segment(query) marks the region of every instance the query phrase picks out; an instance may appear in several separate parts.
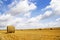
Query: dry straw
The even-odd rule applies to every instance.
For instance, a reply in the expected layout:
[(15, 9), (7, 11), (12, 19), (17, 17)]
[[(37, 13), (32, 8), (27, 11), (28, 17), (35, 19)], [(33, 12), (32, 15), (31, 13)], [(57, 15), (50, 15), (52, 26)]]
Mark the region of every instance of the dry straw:
[(15, 27), (11, 25), (9, 26), (7, 26), (7, 33), (15, 33)]

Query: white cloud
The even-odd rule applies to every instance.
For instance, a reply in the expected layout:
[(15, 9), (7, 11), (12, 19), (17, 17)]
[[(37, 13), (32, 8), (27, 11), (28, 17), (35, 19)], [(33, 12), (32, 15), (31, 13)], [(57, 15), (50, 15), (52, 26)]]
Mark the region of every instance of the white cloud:
[[(35, 17), (30, 18), (31, 14), (31, 10), (33, 10), (37, 8), (37, 6), (33, 3), (28, 4), (28, 0), (24, 0), (20, 1), (20, 2), (15, 5), (17, 6), (11, 7), (12, 6), (15, 4), (13, 2), (11, 6), (10, 4), (10, 8), (12, 8), (5, 13), (7, 14), (0, 15), (0, 26), (1, 28), (3, 24), (3, 28), (4, 27), (8, 25), (14, 25), (17, 29), (21, 29), (34, 28), (45, 28), (52, 27), (56, 27), (60, 26), (59, 24), (60, 20), (60, 18), (59, 18), (54, 21), (52, 20), (54, 22), (48, 21), (50, 22), (43, 22), (43, 23), (39, 21), (50, 18), (51, 16), (55, 15), (57, 15), (55, 16), (60, 15), (60, 11), (59, 13), (60, 8), (59, 10), (60, 5), (56, 3), (60, 3), (60, 1), (58, 0), (59, 1), (55, 0), (56, 1), (52, 0), (51, 2), (49, 6), (48, 6), (44, 9), (42, 10), (46, 10), (48, 11), (46, 11), (42, 14), (38, 15)], [(19, 14), (22, 14), (23, 16), (24, 17), (20, 17)], [(47, 10), (49, 8), (53, 9), (51, 10)], [(18, 16), (15, 16), (16, 15)]]
[[(35, 4), (33, 3), (29, 3), (31, 4), (27, 3), (30, 1), (26, 0), (25, 0), (18, 2), (15, 7), (12, 7), (7, 13), (14, 15), (25, 14), (26, 12), (26, 14), (31, 11), (37, 8)], [(14, 3), (13, 2), (13, 4), (14, 4)]]
[[(60, 17), (58, 15), (60, 15), (60, 9), (59, 8), (60, 8), (60, 4), (59, 4), (60, 3), (60, 0), (51, 0), (50, 5), (48, 6), (44, 9), (42, 9), (47, 11), (44, 12), (44, 14), (41, 14), (35, 17), (33, 17), (30, 20), (27, 21), (30, 23), (30, 27), (31, 25), (35, 27), (35, 26), (38, 27), (39, 26), (40, 27), (41, 26), (41, 28), (44, 28), (44, 27), (59, 27), (60, 25), (59, 26), (60, 18), (57, 19), (55, 20), (54, 21), (51, 19), (53, 22), (49, 21), (48, 23), (47, 22), (46, 23), (41, 23), (39, 21), (45, 19), (51, 18), (51, 16), (55, 18), (54, 16)], [(48, 9), (51, 8), (52, 10), (47, 10)], [(56, 21), (58, 21), (56, 22)], [(35, 24), (37, 24), (35, 25)], [(38, 25), (38, 26), (37, 25)]]
[[(0, 15), (0, 21), (1, 23), (0, 23), (0, 27), (2, 27), (3, 24), (3, 27), (7, 26), (7, 25), (13, 25), (16, 26), (16, 28), (20, 28), (20, 26), (27, 25), (27, 24), (24, 24), (27, 23), (27, 21), (30, 18), (31, 12), (29, 12), (37, 8), (36, 7), (34, 3), (30, 3), (30, 4), (28, 3), (29, 1), (28, 0), (23, 0), (17, 3), (17, 1), (15, 0), (12, 4), (8, 5), (9, 8), (11, 9), (6, 12), (7, 12), (1, 15)], [(19, 14), (22, 14), (22, 17), (21, 18)], [(16, 14), (17, 16), (15, 16)], [(16, 5), (15, 4), (16, 4)], [(15, 5), (15, 6), (14, 6)], [(9, 6), (10, 6), (10, 7)], [(27, 18), (28, 17), (28, 18)]]
[(56, 21), (60, 22), (60, 18), (57, 18)]
[(51, 8), (52, 9), (52, 13), (54, 13), (56, 15), (60, 15), (60, 3), (59, 5), (60, 1), (60, 0), (51, 0), (50, 5), (48, 5), (45, 9)]
[[(29, 19), (25, 18), (15, 17), (9, 14), (5, 15), (0, 15), (0, 27), (3, 28), (4, 28), (8, 25), (13, 25), (17, 28), (15, 29), (24, 29), (37, 28), (44, 28), (55, 27), (60, 26), (59, 24), (59, 20), (58, 22), (50, 22), (52, 21), (44, 23), (40, 22), (39, 23), (40, 19), (38, 18), (33, 18)], [(2, 27), (2, 25), (3, 25), (3, 26)]]
[(44, 16), (49, 16), (53, 13), (50, 11), (46, 11), (44, 14)]
[[(4, 28), (8, 25), (15, 25), (13, 26), (17, 25), (16, 26), (19, 24), (23, 25), (27, 20), (26, 18), (22, 18), (13, 16), (9, 14), (4, 15), (6, 14), (2, 15), (0, 15), (0, 27), (4, 26), (2, 27)], [(20, 26), (19, 25), (19, 27), (20, 27)]]
[[(59, 16), (60, 18), (59, 14), (60, 16), (60, 3), (59, 5), (60, 1), (60, 0), (51, 0), (50, 5), (49, 5), (45, 8), (43, 9), (45, 12), (42, 17), (44, 19), (48, 18), (52, 16), (55, 18), (54, 16), (57, 16), (59, 18), (53, 21), (54, 20), (50, 19), (54, 22), (50, 22), (48, 23), (50, 27), (55, 27), (53, 26), (59, 27), (60, 25), (59, 24), (60, 20)], [(51, 10), (50, 11), (48, 10), (50, 7)], [(58, 22), (55, 22), (56, 21)]]
[(52, 14), (52, 12), (51, 11), (47, 11), (43, 14), (41, 14), (35, 17), (33, 17), (28, 21), (31, 22), (29, 21), (34, 22), (39, 22), (41, 20), (49, 18)]
[(13, 8), (11, 7), (17, 6), (15, 5), (19, 2), (17, 0), (13, 0), (13, 2), (7, 6), (9, 7), (7, 8)]

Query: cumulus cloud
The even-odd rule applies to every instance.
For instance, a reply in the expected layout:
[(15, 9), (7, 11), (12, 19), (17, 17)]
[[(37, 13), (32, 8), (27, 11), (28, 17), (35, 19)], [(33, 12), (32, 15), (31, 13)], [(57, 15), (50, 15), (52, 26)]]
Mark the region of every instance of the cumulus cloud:
[[(60, 17), (58, 15), (60, 15), (60, 9), (59, 8), (60, 8), (60, 4), (59, 3), (60, 3), (60, 0), (51, 0), (50, 5), (47, 6), (46, 8), (42, 9), (45, 10), (44, 14), (41, 14), (35, 17), (33, 17), (30, 20), (27, 21), (32, 24), (36, 24), (39, 25), (39, 27), (42, 26), (41, 28), (43, 27), (44, 28), (44, 27), (59, 27), (60, 26), (59, 23), (60, 21), (59, 20), (60, 20), (60, 18), (56, 19), (55, 16)], [(56, 20), (54, 21), (51, 19), (52, 20), (52, 22), (51, 21), (47, 23), (47, 22), (44, 24), (44, 23), (39, 23), (40, 20), (44, 20), (44, 19), (47, 19), (52, 17), (54, 17)], [(48, 10), (50, 8), (51, 10)], [(35, 25), (36, 26), (36, 25)], [(43, 25), (43, 26), (42, 25)], [(38, 27), (38, 26), (37, 26)]]
[(46, 19), (50, 17), (51, 17), (52, 13), (51, 11), (47, 11), (43, 14), (41, 14), (35, 17), (30, 18), (28, 21), (31, 22), (39, 22), (41, 20)]
[[(42, 9), (46, 11), (45, 12), (43, 15), (44, 15), (43, 19), (47, 17), (48, 17), (48, 18), (52, 16), (56, 19), (56, 20), (52, 22), (47, 23), (52, 27), (52, 26), (56, 26), (56, 27), (60, 26), (59, 24), (60, 20), (59, 22), (60, 18), (59, 19), (60, 15), (60, 3), (59, 5), (60, 1), (60, 0), (51, 0), (50, 5), (49, 4), (46, 8)], [(57, 19), (53, 16), (55, 16), (59, 17)], [(50, 11), (47, 9), (52, 9)], [(45, 15), (46, 15), (46, 16), (45, 17)], [(58, 22), (55, 22), (56, 21)]]
[[(30, 1), (26, 0), (22, 0), (24, 1), (19, 1), (21, 2), (16, 3), (15, 7), (12, 7), (7, 13), (14, 15), (26, 14), (29, 14), (27, 13), (37, 8), (35, 4), (33, 3), (29, 3), (31, 4), (27, 3)], [(14, 3), (13, 1), (12, 6)]]
[(46, 7), (46, 9), (51, 8), (52, 9), (52, 13), (54, 13), (56, 15), (60, 15), (60, 3), (59, 5), (60, 1), (60, 0), (51, 0), (50, 5)]
[[(4, 13), (0, 15), (0, 23), (1, 21), (0, 26), (1, 28), (3, 24), (3, 28), (4, 27), (8, 25), (11, 25), (18, 26), (18, 23), (20, 27), (21, 26), (25, 25), (26, 21), (28, 20), (27, 17), (29, 18), (31, 14), (31, 11), (35, 9), (36, 9), (36, 5), (33, 3), (29, 3), (31, 4), (27, 3), (30, 1), (26, 0), (20, 0), (17, 4), (17, 1), (16, 0), (9, 5), (8, 6), (10, 9)], [(23, 17), (20, 16), (21, 14), (22, 16)]]
[(8, 25), (12, 25), (17, 26), (19, 24), (24, 25), (22, 24), (26, 23), (27, 19), (25, 18), (16, 17), (9, 14), (5, 14), (7, 15), (4, 14), (2, 15), (0, 15), (0, 27), (4, 27), (3, 28), (7, 26)]
[[(18, 2), (14, 2), (11, 4), (7, 6), (10, 6), (10, 10), (9, 10), (3, 14), (1, 15), (0, 13), (0, 27), (4, 27), (8, 25), (13, 25), (18, 29), (23, 29), (36, 28), (42, 28), (55, 27), (60, 26), (59, 24), (60, 20), (60, 18), (57, 18), (54, 22), (53, 20), (48, 22), (39, 22), (42, 20), (46, 19), (50, 20), (47, 18), (52, 18), (50, 17), (55, 15), (56, 16), (60, 15), (60, 10), (59, 12), (60, 8), (59, 9), (60, 5), (60, 3), (59, 5), (60, 1), (58, 0), (59, 1), (55, 0), (51, 0), (50, 5), (49, 4), (46, 8), (42, 9), (46, 11), (42, 14), (35, 16), (37, 17), (31, 17), (30, 19), (31, 13), (31, 11), (36, 9), (37, 7), (34, 3), (30, 3), (30, 5), (28, 0), (21, 0), (17, 3)], [(51, 10), (46, 10), (50, 8), (51, 8)]]

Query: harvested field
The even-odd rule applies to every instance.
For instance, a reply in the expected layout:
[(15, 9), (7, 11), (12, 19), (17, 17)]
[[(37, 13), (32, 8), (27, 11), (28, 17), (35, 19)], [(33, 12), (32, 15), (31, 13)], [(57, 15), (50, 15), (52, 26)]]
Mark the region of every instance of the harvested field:
[(31, 30), (33, 29), (29, 30), (16, 30), (15, 33), (7, 33), (7, 31), (5, 30), (0, 30), (0, 40), (60, 40), (60, 29), (52, 29), (54, 30), (46, 29), (48, 30), (44, 29), (40, 29), (42, 30), (37, 29)]

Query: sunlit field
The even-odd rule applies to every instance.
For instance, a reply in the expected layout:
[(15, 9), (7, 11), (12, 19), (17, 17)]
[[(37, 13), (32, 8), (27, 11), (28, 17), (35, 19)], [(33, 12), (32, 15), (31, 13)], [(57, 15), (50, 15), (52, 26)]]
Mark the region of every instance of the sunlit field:
[(7, 31), (5, 30), (0, 30), (0, 40), (60, 40), (60, 28), (52, 29), (46, 28), (48, 29), (35, 29), (23, 30), (15, 30), (15, 33), (7, 33)]

